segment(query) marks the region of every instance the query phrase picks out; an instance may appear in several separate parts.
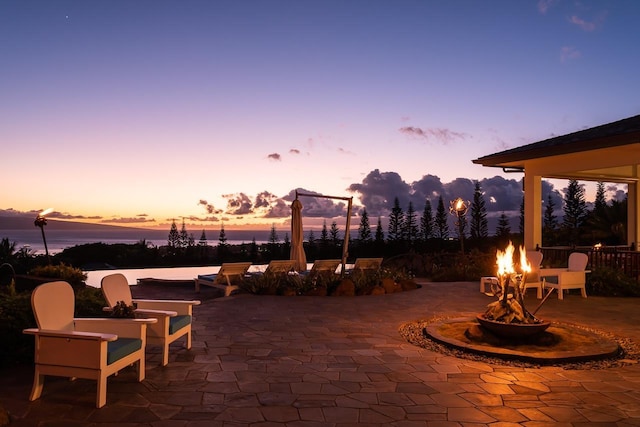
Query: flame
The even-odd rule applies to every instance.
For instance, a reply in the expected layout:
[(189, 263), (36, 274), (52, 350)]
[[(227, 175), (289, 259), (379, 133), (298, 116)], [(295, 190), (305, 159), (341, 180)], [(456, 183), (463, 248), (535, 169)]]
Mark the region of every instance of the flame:
[(43, 217), (48, 214), (52, 212), (53, 212), (53, 208), (49, 208), (45, 210), (44, 210), (38, 214), (38, 217)]
[(519, 249), (520, 253), (520, 266), (522, 273), (527, 273), (531, 272), (531, 265), (528, 261), (526, 254), (525, 248), (521, 245)]
[(515, 248), (510, 240), (509, 244), (504, 251), (497, 250), (496, 257), (496, 263), (498, 266), (498, 277), (506, 274), (511, 274), (515, 273), (513, 262), (513, 256)]

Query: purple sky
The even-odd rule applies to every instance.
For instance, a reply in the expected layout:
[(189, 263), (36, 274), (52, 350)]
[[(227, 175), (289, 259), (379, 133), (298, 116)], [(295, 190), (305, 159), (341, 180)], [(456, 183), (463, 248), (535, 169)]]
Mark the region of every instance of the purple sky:
[[(472, 180), (480, 180), (492, 213), (519, 209), (521, 176), (475, 165), (470, 161), (488, 154), (639, 114), (640, 108), (638, 77), (640, 1), (453, 1), (167, 1), (5, 0), (0, 2), (0, 140), (2, 144), (0, 171), (0, 215), (29, 213), (52, 207), (56, 216), (116, 224), (167, 227), (169, 220), (185, 218), (196, 228), (219, 228), (222, 219), (227, 227), (281, 224), (289, 217), (291, 196), (295, 189), (343, 197), (353, 196), (356, 207), (366, 206), (371, 218), (387, 213), (397, 195), (405, 209), (409, 199), (419, 211), (429, 197), (434, 208), (440, 193), (448, 201), (473, 189)], [(330, 219), (344, 212), (330, 200), (303, 200), (306, 216)], [(548, 189), (558, 197), (566, 182), (550, 182)]]

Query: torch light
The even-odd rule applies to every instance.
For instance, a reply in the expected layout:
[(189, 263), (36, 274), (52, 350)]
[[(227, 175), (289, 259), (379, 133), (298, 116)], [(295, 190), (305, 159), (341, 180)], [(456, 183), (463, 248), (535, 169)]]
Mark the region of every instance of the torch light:
[(44, 230), (44, 226), (48, 224), (47, 223), (46, 215), (53, 211), (52, 207), (39, 213), (36, 218), (34, 222), (35, 226), (40, 228), (41, 230), (43, 241), (48, 262), (51, 263)]
[(465, 202), (462, 198), (458, 197), (458, 198), (450, 202), (450, 213), (456, 216), (457, 219), (455, 224), (458, 228), (462, 254), (464, 254), (464, 235), (465, 217), (469, 207), (470, 202)]

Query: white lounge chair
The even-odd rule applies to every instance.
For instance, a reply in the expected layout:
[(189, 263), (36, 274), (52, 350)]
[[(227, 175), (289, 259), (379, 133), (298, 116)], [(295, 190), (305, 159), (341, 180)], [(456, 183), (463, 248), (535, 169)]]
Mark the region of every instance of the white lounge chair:
[(31, 304), (38, 328), (25, 329), (23, 333), (35, 335), (35, 367), (33, 387), (30, 396), (31, 402), (41, 396), (46, 375), (63, 377), (92, 379), (97, 381), (96, 407), (100, 408), (106, 404), (107, 378), (132, 364), (136, 365), (138, 381), (145, 380), (145, 351), (147, 326), (156, 322), (156, 319), (74, 318), (75, 298), (74, 291), (69, 283), (62, 281), (44, 283), (35, 288), (31, 297)]
[(199, 293), (201, 285), (212, 286), (224, 290), (225, 296), (229, 296), (234, 290), (238, 289), (237, 281), (242, 281), (245, 277), (250, 266), (251, 266), (251, 262), (236, 262), (234, 263), (223, 263), (217, 274), (203, 275), (199, 275), (195, 280), (195, 291)]
[(131, 289), (125, 276), (119, 273), (104, 276), (101, 282), (101, 288), (110, 310), (114, 308), (118, 302), (123, 301), (127, 306), (136, 305), (135, 313), (141, 316), (155, 318), (158, 322), (147, 327), (147, 343), (162, 346), (162, 365), (166, 366), (168, 362), (169, 345), (183, 336), (187, 337), (185, 347), (189, 350), (192, 346), (192, 334), (193, 306), (201, 304), (199, 300), (162, 300), (132, 299)]

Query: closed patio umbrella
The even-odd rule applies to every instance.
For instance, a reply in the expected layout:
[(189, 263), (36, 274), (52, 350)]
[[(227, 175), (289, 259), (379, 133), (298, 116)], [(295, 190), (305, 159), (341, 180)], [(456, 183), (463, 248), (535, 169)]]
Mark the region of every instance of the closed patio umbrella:
[(292, 211), (291, 232), (292, 237), (291, 242), (290, 259), (295, 261), (295, 270), (299, 272), (306, 271), (306, 255), (304, 251), (303, 242), (302, 208), (302, 204), (296, 197), (291, 206)]

